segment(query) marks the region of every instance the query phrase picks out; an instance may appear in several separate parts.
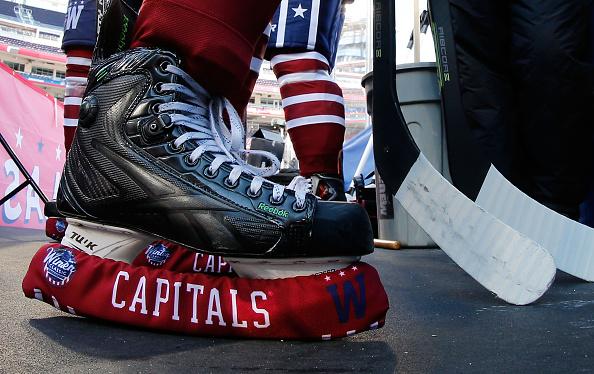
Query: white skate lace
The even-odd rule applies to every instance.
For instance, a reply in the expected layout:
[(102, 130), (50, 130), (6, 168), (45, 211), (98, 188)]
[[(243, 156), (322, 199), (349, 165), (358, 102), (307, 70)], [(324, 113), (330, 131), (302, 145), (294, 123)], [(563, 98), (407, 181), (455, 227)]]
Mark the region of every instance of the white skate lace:
[[(223, 163), (232, 164), (232, 169), (227, 179), (227, 183), (232, 186), (237, 185), (239, 179), (243, 173), (253, 176), (248, 193), (252, 196), (258, 196), (261, 192), (266, 177), (277, 173), (281, 165), (278, 158), (269, 152), (257, 150), (245, 150), (244, 135), (244, 127), (239, 115), (227, 99), (222, 97), (213, 97), (189, 75), (181, 69), (170, 64), (164, 69), (175, 75), (185, 84), (175, 83), (165, 83), (160, 86), (161, 91), (175, 92), (179, 95), (180, 101), (159, 104), (158, 112), (168, 114), (173, 124), (182, 126), (187, 130), (172, 143), (175, 148), (181, 148), (185, 142), (193, 141), (197, 146), (188, 156), (188, 163), (195, 163), (206, 151), (216, 156), (207, 169), (210, 175), (215, 175)], [(295, 208), (300, 209), (304, 208), (307, 193), (311, 191), (311, 180), (299, 176), (294, 178), (287, 187), (267, 181), (272, 184), (272, 199), (274, 203), (281, 203), (286, 189), (294, 190), (296, 200)], [(270, 161), (271, 166), (256, 167), (248, 164), (245, 160), (248, 154), (256, 154), (262, 156)], [(230, 129), (225, 125), (223, 114), (225, 110), (228, 114)]]

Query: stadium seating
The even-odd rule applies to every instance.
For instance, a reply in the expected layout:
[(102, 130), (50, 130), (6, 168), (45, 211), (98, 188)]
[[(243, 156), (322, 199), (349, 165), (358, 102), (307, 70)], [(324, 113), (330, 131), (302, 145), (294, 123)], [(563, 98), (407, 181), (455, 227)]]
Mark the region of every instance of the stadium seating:
[(0, 44), (3, 44), (16, 47), (29, 49), (37, 51), (41, 51), (49, 53), (58, 54), (63, 54), (60, 48), (43, 45), (24, 41), (3, 36), (0, 36)]

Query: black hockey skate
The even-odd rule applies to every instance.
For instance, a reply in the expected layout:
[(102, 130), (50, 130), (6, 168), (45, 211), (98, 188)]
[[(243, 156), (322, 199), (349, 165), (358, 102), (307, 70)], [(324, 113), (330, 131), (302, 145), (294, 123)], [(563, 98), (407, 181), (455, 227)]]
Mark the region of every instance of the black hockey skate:
[[(57, 200), (58, 210), (68, 218), (68, 231), (63, 243), (106, 257), (122, 259), (131, 258), (156, 237), (176, 242), (194, 250), (223, 255), (241, 276), (271, 278), (310, 274), (344, 266), (373, 251), (373, 233), (366, 211), (354, 204), (317, 201), (305, 179), (298, 178), (286, 188), (262, 178), (276, 170), (264, 170), (246, 164), (243, 140), (243, 126), (236, 112), (226, 99), (211, 96), (179, 67), (179, 61), (173, 53), (152, 49), (134, 49), (113, 56), (91, 69), (87, 92), (81, 106), (79, 126), (65, 165)], [(223, 120), (223, 111), (228, 113), (230, 130)]]

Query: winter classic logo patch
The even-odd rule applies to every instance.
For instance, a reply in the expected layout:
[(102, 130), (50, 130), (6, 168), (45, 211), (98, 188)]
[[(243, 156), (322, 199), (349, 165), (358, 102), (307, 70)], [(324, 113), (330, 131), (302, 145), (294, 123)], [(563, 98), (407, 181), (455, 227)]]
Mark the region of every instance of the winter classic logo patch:
[(65, 232), (66, 228), (66, 221), (61, 219), (57, 219), (55, 224), (56, 230), (60, 233), (61, 233)]
[(64, 247), (58, 247), (56, 248), (48, 248), (46, 257), (43, 261), (44, 265), (44, 273), (47, 281), (52, 285), (61, 287), (62, 286), (69, 282), (71, 277), (76, 270), (76, 260), (74, 254), (68, 249)]
[(149, 245), (145, 253), (148, 262), (152, 265), (156, 267), (160, 267), (167, 261), (171, 254), (168, 248), (160, 243), (155, 245)]

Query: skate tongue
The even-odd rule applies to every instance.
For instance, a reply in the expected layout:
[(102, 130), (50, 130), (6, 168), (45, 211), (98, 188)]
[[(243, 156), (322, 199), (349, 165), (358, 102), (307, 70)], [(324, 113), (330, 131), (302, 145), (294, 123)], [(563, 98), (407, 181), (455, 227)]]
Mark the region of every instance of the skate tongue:
[[(180, 147), (186, 143), (192, 144), (194, 148), (188, 157), (190, 162), (194, 162), (206, 153), (215, 156), (208, 168), (210, 173), (216, 172), (222, 164), (227, 163), (233, 166), (229, 179), (232, 183), (236, 182), (243, 172), (254, 177), (249, 188), (254, 193), (261, 189), (264, 177), (274, 175), (280, 168), (280, 162), (276, 156), (269, 152), (258, 150), (245, 150), (245, 132), (243, 123), (239, 115), (227, 98), (210, 96), (192, 77), (176, 66), (169, 65), (164, 69), (180, 78), (174, 83), (162, 84), (162, 90), (176, 93), (177, 100), (159, 105), (160, 110), (169, 114), (174, 125), (174, 135), (179, 135), (174, 142), (174, 147)], [(256, 154), (270, 160), (271, 165), (258, 167), (248, 164), (246, 160), (248, 154)], [(307, 190), (304, 184), (295, 182), (294, 187), (298, 205), (304, 207)], [(286, 187), (270, 182), (273, 186), (273, 199), (280, 201)]]
[[(213, 133), (217, 142), (224, 151), (227, 156), (233, 159), (246, 170), (253, 175), (265, 177), (273, 175), (280, 170), (280, 162), (276, 156), (270, 152), (258, 150), (246, 150), (245, 139), (245, 131), (243, 123), (238, 113), (228, 100), (224, 99), (214, 99), (210, 106), (211, 110), (210, 114)], [(269, 160), (272, 165), (259, 167), (247, 164), (247, 156), (250, 154), (259, 155)]]

